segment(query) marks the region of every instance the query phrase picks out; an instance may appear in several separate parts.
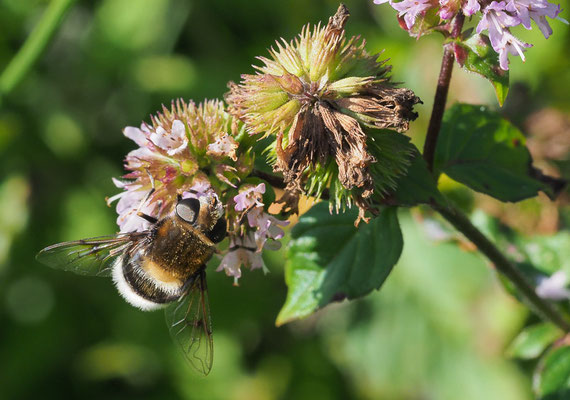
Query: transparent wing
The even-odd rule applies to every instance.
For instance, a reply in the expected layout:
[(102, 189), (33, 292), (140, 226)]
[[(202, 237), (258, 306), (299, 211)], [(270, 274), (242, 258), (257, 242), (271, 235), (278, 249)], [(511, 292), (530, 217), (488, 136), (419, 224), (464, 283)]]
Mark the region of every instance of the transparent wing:
[(171, 335), (178, 346), (182, 349), (183, 353), (193, 368), (204, 375), (208, 375), (212, 367), (213, 359), (213, 345), (211, 319), (205, 275), (205, 271), (202, 270), (191, 285), (187, 294), (178, 301), (171, 304), (165, 309), (166, 319)]
[(148, 236), (149, 231), (119, 234), (112, 236), (105, 236), (61, 243), (46, 247), (37, 254), (36, 259), (40, 262), (53, 268), (74, 272), (83, 275), (110, 276), (111, 272), (111, 266), (114, 260), (126, 251), (131, 251), (137, 248)]

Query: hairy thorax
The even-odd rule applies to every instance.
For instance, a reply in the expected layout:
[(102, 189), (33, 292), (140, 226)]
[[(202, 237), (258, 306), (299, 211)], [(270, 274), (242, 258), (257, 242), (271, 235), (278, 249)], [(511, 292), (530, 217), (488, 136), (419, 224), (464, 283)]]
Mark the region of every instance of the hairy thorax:
[(143, 266), (148, 273), (165, 282), (176, 280), (185, 281), (200, 269), (211, 257), (215, 250), (214, 244), (201, 232), (189, 223), (178, 221), (173, 218), (168, 218), (161, 221), (154, 233), (155, 237), (153, 243), (147, 251), (147, 258)]

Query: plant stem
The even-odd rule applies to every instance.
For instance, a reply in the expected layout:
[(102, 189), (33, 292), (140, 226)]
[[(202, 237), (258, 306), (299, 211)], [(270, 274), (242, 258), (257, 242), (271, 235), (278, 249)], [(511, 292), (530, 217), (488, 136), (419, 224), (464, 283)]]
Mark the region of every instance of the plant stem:
[[(485, 255), (494, 265), (497, 271), (504, 275), (518, 290), (522, 295), (528, 305), (540, 315), (549, 320), (566, 332), (570, 332), (570, 324), (560, 312), (551, 304), (537, 295), (534, 288), (520, 272), (487, 237), (471, 223), (469, 219), (459, 210), (448, 204), (441, 204), (434, 201), (430, 206), (438, 212), (468, 239), (476, 245), (479, 251)], [(252, 175), (264, 179), (272, 186), (283, 189), (285, 185), (281, 177), (259, 171), (254, 169)], [(322, 199), (327, 199), (324, 195)]]
[[(444, 48), (444, 52), (436, 90), (432, 112), (424, 145), (423, 156), (431, 172), (433, 169), (434, 156), (438, 135), (440, 130), (449, 88), (454, 62), (454, 53), (450, 46), (446, 45)], [(454, 19), (451, 35), (452, 38), (457, 38), (461, 33), (465, 17), (460, 11)]]
[[(431, 206), (437, 211), (459, 231), (475, 244), (479, 250), (494, 264), (496, 269), (507, 278), (519, 291), (532, 309), (561, 328), (566, 332), (570, 332), (570, 324), (565, 318), (554, 306), (538, 296), (534, 288), (520, 272), (487, 237), (477, 229), (461, 211), (449, 205), (438, 204), (434, 202)], [(431, 172), (433, 170), (434, 155), (444, 113), (454, 61), (454, 54), (451, 46), (445, 45), (444, 52), (434, 102), (424, 146), (423, 156)], [(464, 15), (460, 12), (453, 22), (451, 37), (455, 39), (460, 36), (464, 21)]]
[(475, 244), (480, 251), (494, 264), (495, 268), (512, 282), (534, 310), (541, 315), (555, 324), (567, 333), (570, 332), (570, 324), (554, 306), (537, 295), (535, 289), (512, 263), (497, 248), (492, 242), (479, 231), (461, 211), (449, 205), (443, 206), (436, 204), (431, 205), (437, 211), (459, 231)]
[(58, 28), (61, 24), (66, 13), (71, 6), (76, 0), (52, 0), (38, 23), (16, 55), (12, 59), (0, 76), (0, 96), (5, 95), (12, 91), (32, 67), (39, 58), (51, 40)]
[(285, 189), (286, 186), (282, 178), (281, 178), (277, 176), (254, 169), (251, 174), (252, 176), (260, 178), (266, 181), (272, 186), (281, 189)]

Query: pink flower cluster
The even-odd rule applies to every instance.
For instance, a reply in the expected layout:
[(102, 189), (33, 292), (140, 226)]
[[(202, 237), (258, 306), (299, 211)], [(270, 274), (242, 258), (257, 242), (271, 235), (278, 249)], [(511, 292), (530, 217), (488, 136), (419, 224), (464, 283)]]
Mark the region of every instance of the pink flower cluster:
[[(113, 178), (115, 185), (124, 191), (108, 199), (108, 204), (118, 199), (116, 210), (118, 214), (117, 222), (121, 232), (141, 231), (149, 228), (149, 222), (137, 216), (137, 212), (155, 216), (171, 208), (175, 199), (168, 195), (177, 191), (173, 181), (181, 174), (180, 162), (191, 157), (187, 146), (188, 140), (183, 122), (175, 118), (167, 129), (163, 126), (154, 127), (145, 123), (141, 125), (140, 129), (135, 127), (126, 127), (123, 132), (126, 137), (134, 141), (140, 147), (128, 153), (125, 166), (130, 172), (121, 180)], [(151, 193), (153, 186), (155, 190)]]
[(476, 28), (477, 34), (487, 30), (492, 47), (499, 55), (500, 67), (504, 70), (508, 70), (508, 54), (518, 55), (525, 61), (524, 50), (532, 45), (517, 38), (511, 33), (510, 28), (521, 25), (530, 30), (532, 19), (547, 39), (553, 32), (546, 18), (557, 19), (565, 23), (569, 23), (559, 16), (561, 9), (560, 5), (553, 4), (546, 0), (512, 0), (500, 1), (478, 0), (410, 0), (397, 1), (391, 0), (373, 0), (377, 4), (388, 3), (399, 12), (398, 17), (404, 21), (405, 29), (409, 31), (412, 35), (417, 36), (412, 30), (421, 17), (425, 16), (427, 11), (431, 9), (436, 9), (443, 25), (448, 22), (460, 12), (467, 16), (472, 16), (479, 12), (482, 16)]
[[(277, 250), (282, 246), (278, 240), (284, 236), (284, 232), (281, 227), (288, 225), (289, 221), (282, 221), (270, 215), (264, 211), (264, 205), (262, 201), (262, 196), (265, 192), (265, 184), (261, 183), (256, 186), (250, 185), (243, 185), (238, 194), (233, 198), (235, 211), (238, 212), (233, 229), (229, 232), (230, 242), (229, 250), (218, 267), (218, 271), (224, 270), (228, 276), (233, 276), (236, 284), (241, 275), (241, 266), (249, 267), (251, 270), (260, 268), (266, 271), (261, 255), (262, 249)], [(247, 225), (240, 222), (247, 218)]]
[(151, 117), (151, 124), (143, 123), (140, 128), (128, 127), (124, 129), (124, 135), (136, 143), (138, 148), (128, 153), (125, 160), (126, 175), (113, 181), (121, 192), (107, 200), (108, 204), (118, 199), (116, 208), (118, 215), (117, 222), (121, 232), (143, 231), (150, 228), (150, 222), (140, 217), (139, 212), (159, 219), (173, 211), (179, 197), (185, 198), (207, 196), (218, 200), (220, 215), (224, 214), (229, 226), (230, 247), (218, 270), (224, 270), (237, 281), (241, 274), (241, 267), (264, 268), (261, 253), (262, 249), (272, 249), (279, 248), (280, 243), (276, 241), (283, 237), (284, 232), (280, 227), (288, 224), (265, 213), (262, 197), (266, 187), (263, 183), (256, 186), (244, 182), (253, 169), (254, 158), (246, 151), (239, 151), (237, 122), (226, 112), (223, 103), (219, 101), (208, 101), (198, 104), (178, 100), (169, 108), (163, 107), (162, 112)]

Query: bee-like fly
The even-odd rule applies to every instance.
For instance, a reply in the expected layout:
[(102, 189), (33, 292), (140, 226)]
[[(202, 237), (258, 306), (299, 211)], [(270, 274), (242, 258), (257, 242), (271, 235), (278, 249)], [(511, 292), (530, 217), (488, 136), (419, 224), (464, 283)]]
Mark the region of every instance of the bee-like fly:
[(167, 323), (174, 341), (180, 346), (191, 365), (206, 376), (211, 369), (213, 358), (213, 343), (206, 280), (205, 265), (215, 252), (215, 245), (225, 237), (227, 228), (222, 205), (215, 194), (194, 198), (180, 199), (171, 215), (158, 219), (142, 214), (138, 215), (151, 223), (150, 229), (140, 232), (120, 233), (116, 235), (61, 243), (50, 246), (40, 251), (36, 259), (53, 268), (71, 271), (84, 275), (111, 276), (118, 290), (128, 303), (145, 311), (165, 308)]

